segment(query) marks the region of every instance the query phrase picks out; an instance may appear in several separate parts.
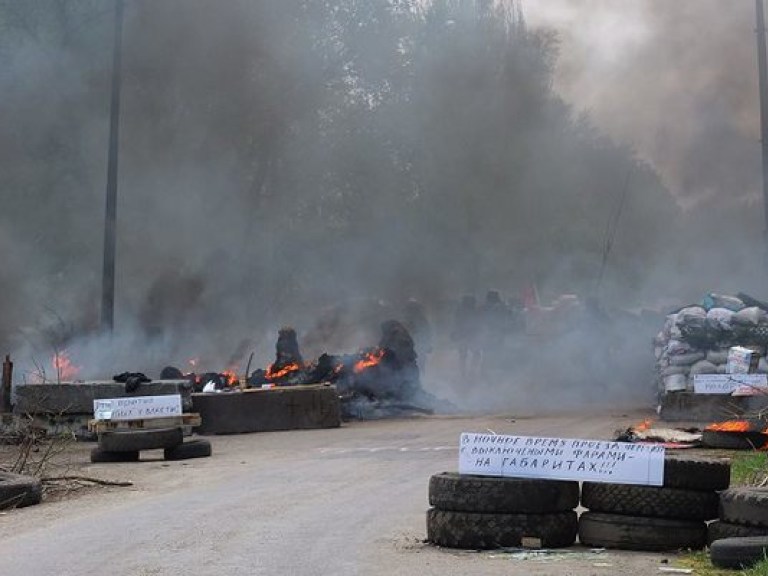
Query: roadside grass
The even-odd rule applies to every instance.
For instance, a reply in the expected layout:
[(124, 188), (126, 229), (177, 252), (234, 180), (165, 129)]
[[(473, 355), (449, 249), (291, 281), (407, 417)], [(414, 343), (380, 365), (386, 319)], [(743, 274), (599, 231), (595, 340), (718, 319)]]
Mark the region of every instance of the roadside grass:
[(768, 453), (760, 451), (752, 451), (743, 453), (735, 453), (731, 455), (731, 486), (762, 486), (768, 483)]
[(686, 554), (675, 563), (679, 566), (677, 567), (693, 569), (693, 574), (700, 576), (768, 576), (768, 560), (763, 560), (750, 569), (744, 570), (723, 569), (714, 566), (711, 561), (708, 551), (694, 551)]

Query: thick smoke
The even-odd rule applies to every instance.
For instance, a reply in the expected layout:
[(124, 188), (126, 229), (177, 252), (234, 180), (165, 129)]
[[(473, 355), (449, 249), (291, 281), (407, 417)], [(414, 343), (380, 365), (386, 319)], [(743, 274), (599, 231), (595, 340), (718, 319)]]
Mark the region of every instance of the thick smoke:
[[(760, 236), (761, 224), (755, 215), (756, 167), (752, 39), (748, 2), (726, 11), (711, 2), (634, 3), (620, 14), (610, 2), (529, 3), (524, 14), (514, 2), (442, 0), (431, 2), (340, 0), (328, 4), (270, 1), (138, 0), (126, 3), (118, 216), (116, 336), (97, 336), (111, 51), (111, 12), (101, 1), (37, 0), (0, 3), (0, 53), (6, 64), (0, 73), (0, 156), (4, 202), (0, 232), (0, 345), (27, 366), (46, 361), (52, 349), (67, 348), (84, 377), (108, 377), (129, 368), (155, 374), (165, 364), (185, 365), (193, 357), (213, 371), (242, 365), (247, 350), (256, 350), (256, 366), (269, 362), (278, 327), (290, 323), (305, 337), (307, 357), (375, 343), (377, 321), (398, 315), (409, 296), (425, 302), (438, 334), (427, 385), (457, 380), (449, 339), (452, 309), (461, 294), (499, 288), (507, 298), (535, 284), (545, 301), (566, 292), (599, 297), (607, 308), (684, 300), (708, 290), (750, 289), (758, 279), (749, 251), (739, 249)], [(563, 402), (591, 401), (603, 388), (584, 394), (593, 376), (568, 380), (580, 358), (575, 342), (538, 343), (560, 348), (570, 360), (550, 377), (574, 392), (562, 395)], [(535, 363), (519, 375), (509, 365), (491, 379), (504, 384), (503, 400), (515, 402), (518, 387), (538, 378)], [(599, 291), (597, 287), (608, 229), (616, 224), (616, 234)], [(704, 218), (690, 216), (703, 204), (718, 206)], [(463, 401), (468, 395), (460, 382), (451, 397)]]

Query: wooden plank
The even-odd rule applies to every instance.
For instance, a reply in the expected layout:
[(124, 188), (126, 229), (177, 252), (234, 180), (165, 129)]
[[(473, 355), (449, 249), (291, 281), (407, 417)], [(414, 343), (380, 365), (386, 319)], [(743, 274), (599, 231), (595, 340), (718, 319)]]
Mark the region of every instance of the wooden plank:
[(123, 429), (146, 429), (169, 428), (179, 426), (191, 426), (196, 427), (201, 425), (201, 416), (197, 413), (188, 413), (181, 416), (162, 418), (142, 419), (119, 421), (95, 420), (90, 420), (88, 426), (89, 431), (97, 433), (110, 430)]

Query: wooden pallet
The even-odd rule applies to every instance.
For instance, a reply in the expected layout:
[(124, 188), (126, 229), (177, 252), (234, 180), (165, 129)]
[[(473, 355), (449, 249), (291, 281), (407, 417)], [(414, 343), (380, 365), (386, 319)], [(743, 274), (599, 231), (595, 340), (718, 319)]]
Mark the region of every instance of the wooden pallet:
[(200, 426), (201, 422), (201, 416), (197, 413), (189, 413), (179, 416), (161, 418), (139, 419), (119, 421), (101, 420), (91, 419), (88, 424), (88, 428), (90, 432), (97, 433), (113, 430), (130, 429), (149, 429), (168, 428), (188, 426), (195, 427)]

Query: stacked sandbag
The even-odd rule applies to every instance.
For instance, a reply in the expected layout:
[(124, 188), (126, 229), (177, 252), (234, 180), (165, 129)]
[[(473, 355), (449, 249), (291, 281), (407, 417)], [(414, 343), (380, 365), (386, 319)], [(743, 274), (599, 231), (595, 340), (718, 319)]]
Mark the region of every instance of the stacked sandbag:
[(730, 465), (726, 462), (711, 459), (689, 458), (670, 455), (665, 458), (664, 479), (662, 487), (622, 484), (584, 482), (582, 486), (581, 504), (589, 510), (579, 518), (579, 539), (582, 545), (617, 549), (651, 551), (668, 551), (682, 549), (702, 549), (707, 543), (707, 521), (717, 517), (719, 501), (718, 491), (728, 488), (730, 477)]
[(579, 502), (579, 482), (568, 481), (463, 475), (455, 473), (442, 473), (431, 476), (429, 484), (429, 502), (432, 507), (427, 511), (427, 541), (440, 546), (464, 549), (490, 549), (508, 547), (553, 548), (569, 547), (575, 543), (578, 524), (575, 510)]
[[(659, 390), (666, 393), (693, 389), (694, 376), (702, 374), (725, 374), (727, 370), (728, 349), (737, 345), (751, 348), (761, 356), (765, 356), (765, 346), (768, 341), (768, 312), (757, 306), (746, 306), (742, 300), (733, 296), (710, 294), (698, 305), (689, 306), (667, 316), (664, 326), (654, 339)], [(768, 373), (768, 363), (763, 358), (758, 366), (757, 373)]]

